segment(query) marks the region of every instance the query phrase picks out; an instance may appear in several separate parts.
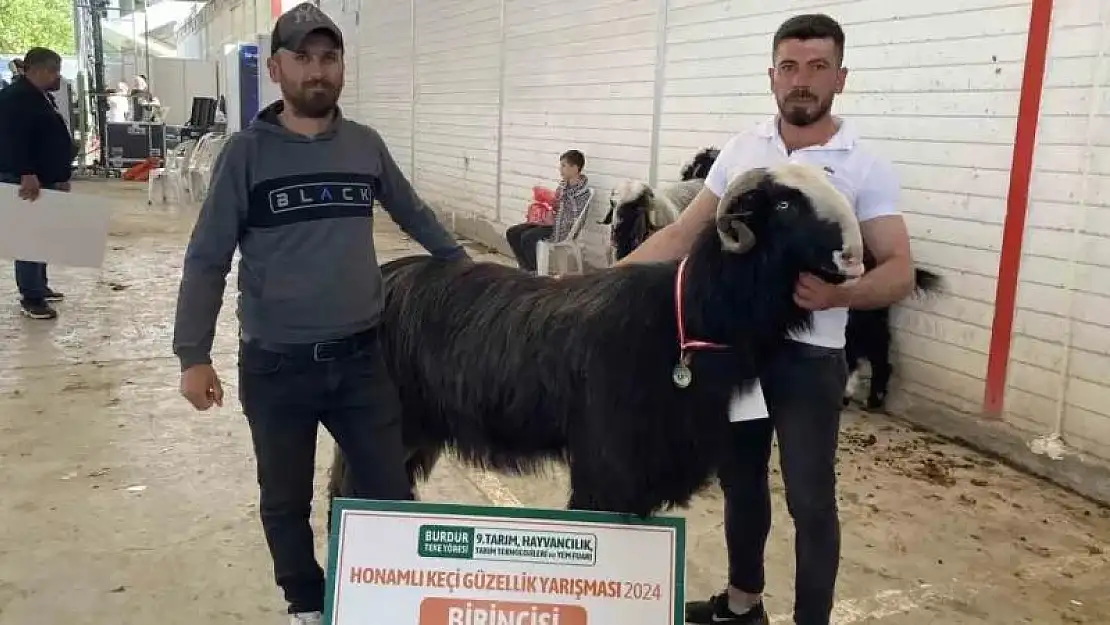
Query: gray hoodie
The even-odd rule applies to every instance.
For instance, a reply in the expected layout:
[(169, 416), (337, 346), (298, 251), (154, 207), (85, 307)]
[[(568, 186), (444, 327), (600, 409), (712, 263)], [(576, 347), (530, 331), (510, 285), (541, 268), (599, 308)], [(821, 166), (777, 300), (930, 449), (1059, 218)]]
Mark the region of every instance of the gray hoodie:
[(373, 129), (340, 117), (327, 132), (311, 138), (286, 130), (276, 118), (282, 107), (280, 100), (260, 112), (249, 127), (231, 136), (214, 162), (209, 188), (186, 251), (177, 304), (173, 348), (183, 367), (210, 362), (210, 353), (227, 277), (235, 250), (240, 248), (238, 316), (243, 336), (278, 343), (308, 343), (336, 339), (371, 328), (378, 322), (382, 307), (382, 278), (374, 248), (372, 206), (376, 200), (402, 229), (436, 257), (454, 259), (466, 254), (416, 193), (393, 160), (381, 136)]

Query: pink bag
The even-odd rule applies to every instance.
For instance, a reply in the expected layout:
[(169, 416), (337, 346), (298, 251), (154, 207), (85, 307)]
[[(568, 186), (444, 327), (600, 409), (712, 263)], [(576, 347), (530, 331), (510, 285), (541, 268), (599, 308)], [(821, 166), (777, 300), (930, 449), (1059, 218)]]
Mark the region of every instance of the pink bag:
[(533, 201), (528, 207), (526, 215), (526, 222), (529, 223), (545, 225), (554, 225), (555, 201), (555, 192), (549, 189), (539, 186), (533, 186)]

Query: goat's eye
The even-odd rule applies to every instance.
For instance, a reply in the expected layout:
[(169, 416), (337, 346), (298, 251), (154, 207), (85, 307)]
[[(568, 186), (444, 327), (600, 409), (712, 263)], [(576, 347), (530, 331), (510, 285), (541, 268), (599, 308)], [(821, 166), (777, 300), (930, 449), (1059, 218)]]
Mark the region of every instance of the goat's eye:
[(787, 209), (790, 207), (790, 203), (787, 201), (780, 201), (776, 206), (776, 210), (782, 211)]

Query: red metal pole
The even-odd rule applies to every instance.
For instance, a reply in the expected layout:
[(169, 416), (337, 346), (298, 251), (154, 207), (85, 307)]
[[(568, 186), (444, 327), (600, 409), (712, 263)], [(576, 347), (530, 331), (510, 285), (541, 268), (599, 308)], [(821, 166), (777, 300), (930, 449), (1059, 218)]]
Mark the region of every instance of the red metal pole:
[(1032, 0), (1025, 58), (1004, 223), (993, 320), (982, 412), (989, 417), (1000, 418), (1002, 414), (1011, 344), (1024, 233), (1032, 174), (1038, 122), (1047, 58), (1053, 6), (1053, 0)]

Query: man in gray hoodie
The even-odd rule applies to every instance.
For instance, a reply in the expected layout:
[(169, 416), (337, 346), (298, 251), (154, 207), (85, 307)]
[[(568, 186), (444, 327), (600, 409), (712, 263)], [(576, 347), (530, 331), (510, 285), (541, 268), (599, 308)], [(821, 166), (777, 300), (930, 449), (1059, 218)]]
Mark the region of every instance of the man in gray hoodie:
[(377, 328), (382, 308), (382, 278), (374, 249), (372, 207), (377, 200), (399, 226), (437, 258), (466, 259), (464, 251), (418, 197), (375, 130), (343, 118), (336, 104), (343, 84), (343, 38), (337, 26), (315, 6), (305, 2), (281, 16), (274, 26), (268, 70), (272, 80), (280, 84), (283, 98), (262, 110), (248, 128), (233, 135), (215, 160), (210, 188), (186, 251), (176, 314), (174, 350), (182, 365), (181, 392), (198, 411), (222, 404), (223, 390), (209, 358), (226, 281), (235, 249), (239, 248), (239, 395), (252, 436), (260, 494), (260, 514), (278, 585), (283, 589), (294, 625), (319, 623), (325, 596), (323, 573), (315, 557), (310, 518), (318, 423), (323, 422), (348, 458), (359, 497), (388, 500), (411, 499), (413, 495), (404, 470), (399, 397), (382, 358)]

